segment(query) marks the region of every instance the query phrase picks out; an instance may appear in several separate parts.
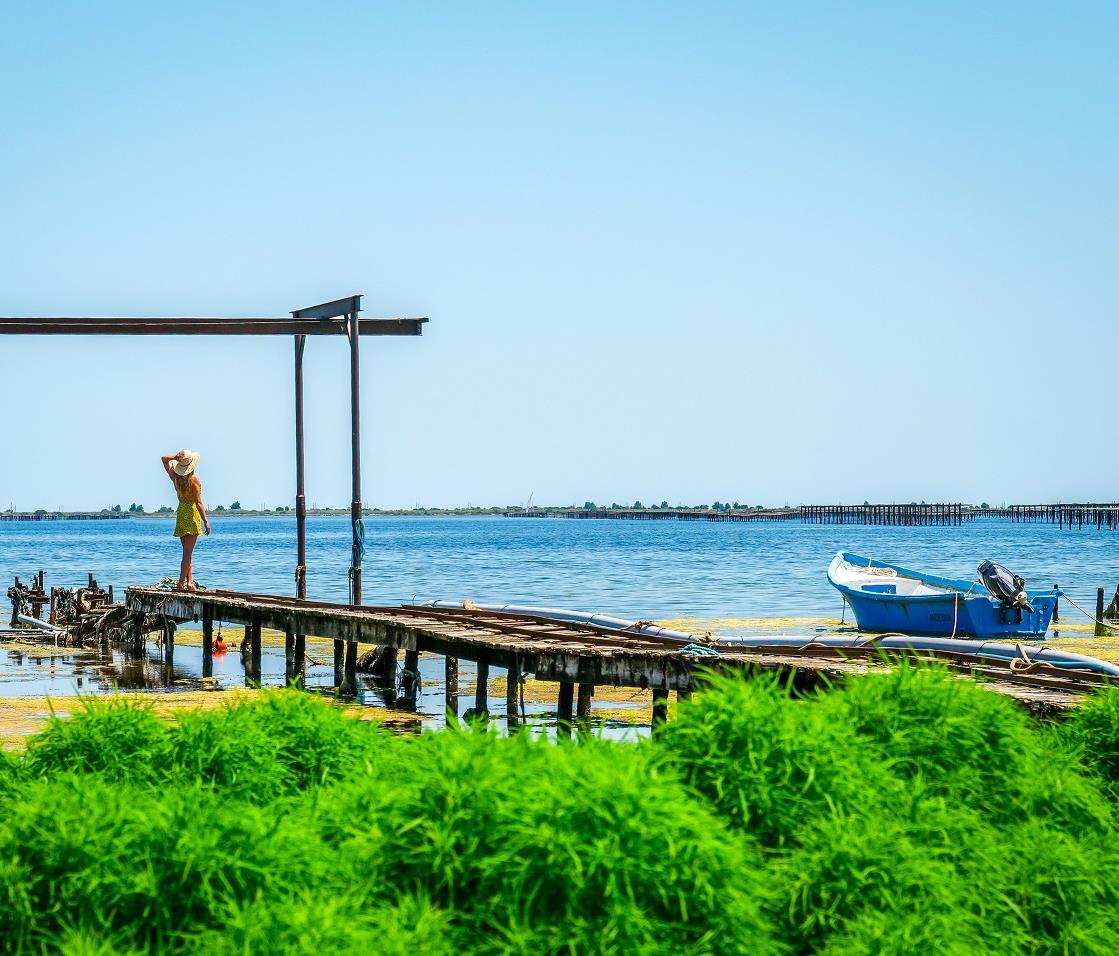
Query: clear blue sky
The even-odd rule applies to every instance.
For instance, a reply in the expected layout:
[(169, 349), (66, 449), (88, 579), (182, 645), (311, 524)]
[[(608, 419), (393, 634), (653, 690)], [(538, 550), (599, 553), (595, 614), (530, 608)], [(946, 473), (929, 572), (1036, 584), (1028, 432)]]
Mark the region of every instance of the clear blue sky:
[[(430, 315), (423, 339), (364, 340), (364, 499), (379, 506), (626, 500), (786, 502), (888, 500), (1115, 500), (1119, 182), (1119, 7), (1111, 3), (477, 4), (6, 2), (0, 10), (0, 315), (262, 315), (363, 291), (369, 315)], [(294, 493), (290, 340), (0, 338), (0, 507), (86, 507), (171, 501), (158, 454), (199, 447), (209, 503), (289, 504)], [(312, 503), (341, 506), (350, 499), (345, 343), (318, 339), (308, 343), (308, 488)]]

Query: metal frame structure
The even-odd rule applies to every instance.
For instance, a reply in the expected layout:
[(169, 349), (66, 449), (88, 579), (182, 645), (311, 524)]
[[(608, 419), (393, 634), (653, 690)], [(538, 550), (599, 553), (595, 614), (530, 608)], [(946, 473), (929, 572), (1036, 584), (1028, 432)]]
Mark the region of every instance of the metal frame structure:
[[(352, 604), (362, 603), (362, 556), (364, 530), (362, 516), (360, 442), (360, 337), (364, 335), (421, 335), (428, 318), (360, 318), (362, 295), (354, 295), (292, 311), (289, 317), (228, 318), (224, 317), (0, 317), (0, 334), (45, 335), (293, 335), (295, 344), (295, 417), (297, 560), (295, 578), (297, 598), (306, 600), (306, 496), (305, 491), (303, 359), (307, 335), (346, 335), (350, 346), (352, 490), (351, 510), (352, 550), (350, 573)], [(347, 641), (344, 656), (335, 650), (335, 681), (342, 693), (356, 692), (357, 641)], [(288, 634), (288, 652), (301, 661), (306, 636)]]

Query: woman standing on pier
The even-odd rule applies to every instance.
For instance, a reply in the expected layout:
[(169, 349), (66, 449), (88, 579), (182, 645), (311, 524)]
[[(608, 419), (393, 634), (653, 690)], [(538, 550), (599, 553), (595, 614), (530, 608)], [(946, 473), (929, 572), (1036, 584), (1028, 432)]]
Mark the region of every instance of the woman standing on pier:
[(182, 558), (177, 588), (184, 590), (197, 590), (193, 579), (192, 558), (193, 551), (204, 525), (206, 535), (210, 535), (211, 527), (201, 495), (201, 481), (195, 473), (200, 453), (183, 450), (178, 453), (160, 456), (165, 470), (175, 486), (178, 502), (174, 535), (180, 539), (182, 547)]

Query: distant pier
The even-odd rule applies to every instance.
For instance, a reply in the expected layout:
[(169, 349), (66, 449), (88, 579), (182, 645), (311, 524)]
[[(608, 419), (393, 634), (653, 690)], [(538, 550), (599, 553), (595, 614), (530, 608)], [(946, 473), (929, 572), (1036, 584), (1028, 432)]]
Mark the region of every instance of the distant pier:
[(126, 519), (130, 517), (129, 513), (113, 512), (64, 512), (39, 510), (34, 512), (0, 512), (0, 521), (41, 521), (64, 520), (97, 520)]
[(1057, 524), (1061, 528), (1073, 528), (1094, 527), (1098, 530), (1115, 530), (1119, 525), (1119, 503), (1069, 503), (1063, 504), (1012, 505), (999, 508), (980, 509), (977, 514), (1004, 518), (1017, 522)]
[(634, 520), (729, 521), (762, 521), (791, 520), (799, 517), (799, 509), (730, 510), (662, 509), (657, 508), (641, 509), (632, 508), (620, 509), (536, 508), (527, 510), (512, 510), (504, 513), (506, 517), (527, 518), (558, 518)]
[(920, 525), (959, 525), (976, 516), (978, 510), (962, 504), (938, 504), (812, 505), (773, 509), (732, 509), (728, 510), (671, 508), (584, 508), (537, 508), (526, 510), (512, 510), (505, 513), (506, 517), (523, 518), (560, 518), (626, 520), (667, 520), (733, 522), (754, 521), (783, 521), (798, 520), (805, 523), (915, 526)]

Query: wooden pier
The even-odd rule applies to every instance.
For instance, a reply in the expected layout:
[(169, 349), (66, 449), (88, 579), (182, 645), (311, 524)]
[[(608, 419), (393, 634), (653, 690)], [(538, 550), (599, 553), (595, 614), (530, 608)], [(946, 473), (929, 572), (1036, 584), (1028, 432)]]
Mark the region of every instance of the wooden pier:
[(547, 518), (602, 519), (641, 521), (664, 520), (689, 521), (775, 521), (796, 519), (799, 515), (798, 509), (739, 509), (735, 510), (651, 508), (645, 509), (628, 508), (622, 509), (535, 508), (526, 510), (512, 510), (504, 513), (504, 517), (523, 518)]
[(982, 509), (978, 513), (984, 516), (1004, 518), (1016, 522), (1055, 524), (1064, 529), (1080, 529), (1087, 527), (1099, 530), (1114, 530), (1119, 527), (1119, 503), (1072, 503), (1058, 504), (1012, 505), (1001, 508)]
[(67, 520), (103, 520), (126, 519), (132, 516), (128, 513), (102, 511), (104, 512), (56, 512), (41, 510), (31, 512), (16, 512), (12, 511), (0, 512), (0, 521), (44, 521)]
[(959, 503), (920, 504), (804, 505), (792, 508), (758, 509), (614, 508), (537, 508), (504, 512), (506, 517), (523, 518), (559, 518), (645, 521), (659, 520), (732, 522), (800, 520), (805, 523), (822, 524), (891, 525), (904, 526), (933, 525), (959, 525), (975, 517), (976, 510)]
[(801, 518), (807, 523), (824, 524), (886, 525), (903, 526), (956, 526), (974, 518), (975, 511), (959, 503), (912, 504), (818, 505), (800, 506)]
[(520, 685), (525, 676), (557, 684), (557, 719), (562, 732), (568, 732), (573, 722), (589, 720), (593, 688), (604, 685), (653, 690), (653, 727), (666, 719), (669, 692), (685, 697), (698, 688), (709, 670), (780, 674), (804, 690), (901, 659), (937, 661), (964, 675), (982, 678), (991, 689), (1011, 696), (1038, 713), (1055, 713), (1074, 705), (1086, 694), (1109, 682), (1108, 678), (1085, 672), (1062, 671), (1027, 659), (1005, 664), (956, 652), (891, 651), (888, 659), (869, 636), (859, 646), (840, 650), (819, 645), (811, 636), (789, 638), (788, 644), (759, 650), (719, 647), (717, 655), (697, 654), (674, 640), (621, 629), (471, 608), (437, 609), (423, 605), (359, 606), (227, 591), (173, 592), (134, 586), (127, 591), (126, 606), (132, 614), (132, 639), (141, 646), (145, 632), (163, 631), (165, 657), (173, 661), (175, 624), (191, 620), (203, 623), (204, 677), (212, 666), (208, 650), (215, 623), (244, 625), (248, 650), (245, 663), (250, 676), (260, 681), (261, 629), (267, 627), (287, 634), (285, 680), (299, 682), (304, 654), (295, 635), (311, 635), (335, 641), (335, 684), (345, 685), (344, 661), (354, 658), (359, 643), (379, 646), (371, 656), (382, 679), (395, 682), (400, 652), (405, 653), (404, 672), (417, 673), (420, 652), (444, 656), (447, 711), (457, 717), (459, 660), (469, 660), (479, 665), (474, 714), (488, 713), (488, 678), (491, 666), (507, 670), (507, 718), (510, 729), (521, 724)]

